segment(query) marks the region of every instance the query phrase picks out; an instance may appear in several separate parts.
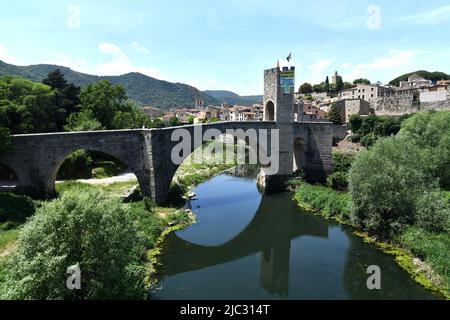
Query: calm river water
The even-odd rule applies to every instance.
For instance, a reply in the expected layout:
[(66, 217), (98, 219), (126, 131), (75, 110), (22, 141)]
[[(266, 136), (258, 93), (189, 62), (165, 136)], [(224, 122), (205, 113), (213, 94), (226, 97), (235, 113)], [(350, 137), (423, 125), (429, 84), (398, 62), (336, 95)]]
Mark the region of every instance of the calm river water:
[[(194, 190), (199, 200), (191, 202), (199, 223), (170, 235), (164, 243), (159, 285), (152, 292), (153, 299), (435, 299), (433, 295), (410, 279), (409, 275), (397, 265), (392, 257), (374, 249), (352, 234), (351, 229), (303, 212), (287, 193), (269, 196), (258, 193), (255, 179), (222, 174), (200, 185)], [(371, 265), (378, 265), (381, 269), (381, 290), (371, 291), (367, 289), (367, 268)]]

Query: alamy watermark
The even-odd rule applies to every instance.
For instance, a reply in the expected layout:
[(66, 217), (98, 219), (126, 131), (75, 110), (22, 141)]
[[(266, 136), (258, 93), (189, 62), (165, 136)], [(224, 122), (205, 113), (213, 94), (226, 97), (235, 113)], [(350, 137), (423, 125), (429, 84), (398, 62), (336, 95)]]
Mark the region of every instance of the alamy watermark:
[(367, 274), (371, 274), (367, 280), (366, 284), (368, 289), (371, 290), (381, 290), (381, 268), (376, 265), (372, 265), (367, 268)]
[[(278, 129), (249, 129), (245, 131), (242, 129), (228, 129), (224, 132), (214, 128), (209, 128), (203, 132), (202, 126), (194, 126), (193, 131), (183, 128), (179, 128), (174, 130), (171, 136), (171, 141), (178, 143), (172, 148), (171, 157), (173, 164), (180, 165), (185, 161), (193, 161), (193, 163), (200, 164), (213, 159), (215, 164), (235, 164), (239, 165), (248, 164), (258, 164), (262, 166), (267, 175), (274, 175), (278, 173), (280, 168), (279, 145), (280, 134)], [(193, 152), (205, 143), (212, 141), (224, 142), (207, 145), (199, 152), (194, 153), (193, 159), (187, 157)]]
[(375, 5), (370, 5), (367, 9), (367, 13), (369, 16), (366, 22), (368, 30), (377, 30), (381, 29), (381, 9), (379, 6)]
[(79, 265), (77, 264), (78, 265), (69, 266), (67, 269), (66, 273), (70, 276), (67, 278), (66, 285), (69, 290), (81, 290), (81, 270)]

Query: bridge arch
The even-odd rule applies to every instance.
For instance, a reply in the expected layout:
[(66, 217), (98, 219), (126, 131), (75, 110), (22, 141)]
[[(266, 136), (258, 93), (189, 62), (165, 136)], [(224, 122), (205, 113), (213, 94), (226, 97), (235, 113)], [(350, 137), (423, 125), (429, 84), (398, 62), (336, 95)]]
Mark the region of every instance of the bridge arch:
[(14, 191), (17, 186), (19, 182), (19, 177), (16, 172), (11, 166), (4, 164), (0, 162), (0, 192), (5, 192)]
[[(246, 161), (253, 159), (256, 160), (256, 164), (260, 165), (260, 151), (267, 155), (271, 147), (271, 134), (269, 130), (267, 133), (267, 139), (268, 145), (266, 146), (268, 150), (266, 150), (265, 146), (260, 145), (259, 136), (257, 130), (254, 131), (255, 135), (250, 138), (247, 134), (249, 133), (248, 129), (253, 129), (248, 121), (247, 123), (242, 123), (230, 128), (226, 124), (220, 123), (212, 125), (203, 125), (204, 130), (209, 129), (217, 130), (217, 133), (221, 133), (222, 139), (226, 139), (227, 133), (227, 129), (233, 129), (236, 134), (239, 131), (245, 133), (241, 138), (240, 135), (233, 136), (234, 141), (230, 142), (235, 146), (239, 144), (245, 145), (245, 147), (251, 148), (250, 153), (246, 153)], [(183, 161), (181, 164), (175, 164), (170, 157), (172, 154), (167, 154), (164, 162), (165, 170), (158, 170), (154, 173), (165, 172), (164, 176), (155, 177), (155, 181), (158, 181), (158, 185), (162, 185), (162, 187), (159, 191), (163, 199), (167, 200), (170, 193), (170, 188), (177, 172), (183, 163), (196, 152), (200, 151), (201, 147), (210, 142), (221, 142), (214, 139), (210, 141), (194, 143), (188, 153), (183, 153), (181, 157)], [(223, 145), (224, 154), (226, 152), (226, 144)], [(161, 184), (161, 180), (165, 180), (165, 184)], [(239, 154), (234, 154), (234, 160), (238, 155)], [(172, 140), (172, 147), (174, 142)], [(163, 195), (165, 191), (167, 194)], [(156, 201), (159, 202), (157, 197)]]
[(47, 178), (47, 183), (48, 187), (52, 194), (56, 193), (55, 192), (55, 183), (59, 173), (63, 164), (70, 156), (75, 154), (79, 151), (83, 151), (94, 152), (114, 159), (125, 166), (127, 170), (132, 172), (136, 177), (141, 188), (141, 189), (146, 187), (147, 177), (143, 176), (142, 170), (138, 167), (120, 150), (116, 150), (108, 148), (97, 148), (92, 146), (88, 147), (79, 148), (79, 146), (73, 146), (68, 148), (63, 152), (57, 155), (57, 156), (54, 160), (53, 165), (50, 169), (50, 173)]

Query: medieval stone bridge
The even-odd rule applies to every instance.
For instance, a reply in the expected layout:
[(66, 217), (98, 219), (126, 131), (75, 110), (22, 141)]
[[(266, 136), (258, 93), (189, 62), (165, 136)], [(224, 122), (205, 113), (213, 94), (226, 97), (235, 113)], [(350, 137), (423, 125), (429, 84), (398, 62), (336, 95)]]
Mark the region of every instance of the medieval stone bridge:
[[(177, 128), (81, 132), (17, 135), (12, 137), (13, 149), (0, 157), (0, 164), (6, 165), (15, 172), (18, 179), (17, 190), (45, 198), (53, 196), (55, 192), (55, 180), (60, 166), (69, 155), (78, 150), (82, 149), (101, 152), (113, 156), (126, 165), (137, 177), (143, 195), (151, 197), (158, 203), (163, 203), (167, 200), (171, 181), (179, 165), (172, 162), (171, 156), (174, 147), (178, 145), (180, 141), (173, 141), (172, 135)], [(322, 182), (333, 169), (332, 151), (333, 125), (327, 122), (295, 122), (300, 119), (302, 110), (294, 110), (294, 90), (292, 78), (296, 67), (277, 68), (264, 70), (264, 122), (225, 122), (181, 127), (191, 135), (191, 151), (200, 146), (203, 138), (195, 132), (213, 129), (219, 133), (228, 134), (227, 130), (267, 130), (267, 141), (256, 141), (256, 144), (264, 146), (266, 153), (278, 155), (279, 171), (262, 176), (268, 189), (279, 189), (295, 170), (302, 169), (309, 180)], [(270, 144), (273, 132), (278, 133), (278, 138), (273, 137), (274, 145)], [(190, 154), (186, 152), (181, 155), (185, 158)], [(262, 139), (259, 134), (254, 138)]]
[[(59, 133), (16, 135), (12, 137), (13, 149), (0, 157), (0, 164), (7, 166), (14, 171), (17, 177), (17, 191), (45, 198), (52, 197), (55, 192), (55, 181), (59, 168), (66, 158), (74, 152), (82, 149), (101, 152), (113, 156), (125, 164), (137, 177), (143, 195), (152, 197), (157, 203), (164, 203), (167, 199), (170, 185), (173, 177), (179, 165), (175, 164), (171, 161), (172, 150), (180, 141), (172, 141), (172, 134), (177, 128), (125, 130)], [(180, 127), (186, 130), (194, 137), (194, 131), (200, 129), (204, 132), (208, 129), (215, 129), (225, 134), (229, 130), (267, 129), (269, 142), (272, 129), (280, 129), (280, 170), (277, 175), (284, 176), (290, 176), (296, 168), (301, 168), (310, 180), (319, 181), (324, 180), (333, 169), (332, 156), (332, 139), (333, 131), (331, 123), (303, 122), (282, 123), (270, 121), (264, 122), (224, 122)], [(192, 151), (199, 141), (192, 140)], [(189, 153), (182, 156), (187, 157)]]

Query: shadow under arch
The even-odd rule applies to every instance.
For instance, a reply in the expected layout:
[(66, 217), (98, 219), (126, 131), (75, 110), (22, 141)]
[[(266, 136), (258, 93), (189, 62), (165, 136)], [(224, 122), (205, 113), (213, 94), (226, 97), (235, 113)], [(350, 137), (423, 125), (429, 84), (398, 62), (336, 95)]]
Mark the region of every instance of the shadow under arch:
[[(135, 168), (120, 152), (117, 153), (104, 150), (100, 148), (90, 148), (72, 148), (63, 153), (64, 154), (59, 155), (55, 162), (55, 165), (51, 168), (51, 172), (48, 179), (47, 183), (52, 186), (53, 193), (55, 194), (55, 185), (57, 178), (68, 179), (73, 179), (73, 178), (62, 176), (60, 178), (59, 174), (66, 160), (70, 158), (70, 156), (74, 155), (81, 151), (86, 151), (88, 155), (91, 154), (95, 157), (103, 158), (103, 160), (116, 163), (118, 166), (123, 168), (125, 172), (131, 172), (135, 175), (137, 180), (141, 187), (146, 182), (143, 176), (139, 174), (139, 168)], [(74, 178), (77, 179), (90, 178), (90, 176), (80, 177)], [(86, 169), (92, 169), (91, 167)]]
[[(164, 254), (161, 258), (161, 268), (157, 271), (162, 275), (169, 276), (205, 268), (236, 260), (254, 253), (272, 249), (271, 257), (276, 258), (281, 256), (273, 253), (273, 249), (289, 245), (291, 240), (305, 235), (328, 238), (328, 225), (317, 217), (310, 215), (299, 215), (295, 202), (287, 201), (283, 195), (272, 195), (263, 197), (257, 212), (249, 225), (234, 238), (226, 243), (218, 246), (204, 246), (194, 244), (182, 239), (175, 234), (171, 234), (164, 243)], [(289, 260), (271, 264), (285, 265), (289, 264)]]
[(0, 163), (0, 192), (10, 192), (15, 190), (18, 185), (19, 181), (18, 175), (14, 169), (6, 164)]
[[(195, 185), (202, 181), (201, 177), (195, 177), (185, 181), (177, 174), (184, 168), (189, 169), (189, 165), (203, 164), (198, 162), (195, 157), (200, 153), (202, 153), (204, 148), (209, 146), (212, 148), (208, 151), (213, 151), (214, 147), (213, 144), (219, 145), (218, 149), (223, 150), (219, 154), (212, 152), (217, 158), (214, 158), (212, 163), (215, 167), (219, 167), (227, 162), (227, 148), (232, 144), (233, 154), (233, 160), (238, 162), (240, 153), (245, 155), (245, 161), (244, 165), (260, 165), (260, 159), (259, 154), (261, 152), (267, 155), (266, 149), (260, 145), (257, 135), (253, 141), (258, 141), (255, 143), (251, 141), (247, 135), (243, 139), (235, 136), (230, 136), (223, 132), (218, 140), (212, 139), (209, 141), (205, 141), (199, 146), (190, 150), (190, 153), (186, 154), (179, 153), (179, 156), (183, 158), (182, 164), (175, 164), (172, 160), (168, 165), (170, 166), (170, 170), (167, 174), (166, 178), (169, 182), (169, 191), (168, 204), (180, 204), (182, 200), (180, 196), (180, 193), (187, 190), (182, 190), (182, 184), (187, 182), (188, 186), (193, 181)], [(229, 165), (224, 166), (224, 170), (229, 170)], [(205, 159), (209, 161), (212, 159)]]

